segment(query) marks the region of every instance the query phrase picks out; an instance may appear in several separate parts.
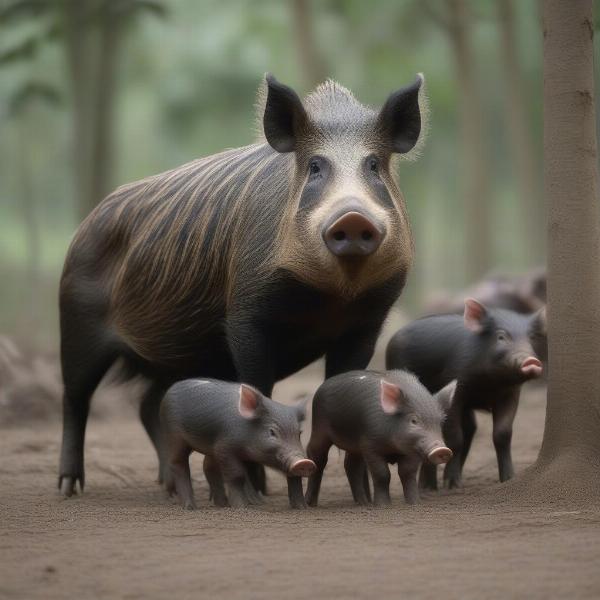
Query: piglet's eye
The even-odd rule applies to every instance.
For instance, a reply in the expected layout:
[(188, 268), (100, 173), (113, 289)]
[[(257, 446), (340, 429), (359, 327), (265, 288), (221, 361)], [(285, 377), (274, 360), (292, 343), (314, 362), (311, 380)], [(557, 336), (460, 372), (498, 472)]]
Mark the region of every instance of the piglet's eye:
[(419, 424), (417, 423), (419, 422), (417, 417), (413, 416), (410, 420), (411, 424), (415, 425)]
[(507, 336), (505, 332), (503, 331), (498, 331), (497, 334), (497, 340), (500, 341), (505, 341), (507, 340)]
[(269, 431), (269, 435), (274, 438), (277, 437), (276, 431), (272, 428), (270, 428)]
[(379, 164), (377, 159), (376, 158), (372, 158), (370, 159), (369, 160), (369, 167), (370, 171), (376, 173), (378, 172)]

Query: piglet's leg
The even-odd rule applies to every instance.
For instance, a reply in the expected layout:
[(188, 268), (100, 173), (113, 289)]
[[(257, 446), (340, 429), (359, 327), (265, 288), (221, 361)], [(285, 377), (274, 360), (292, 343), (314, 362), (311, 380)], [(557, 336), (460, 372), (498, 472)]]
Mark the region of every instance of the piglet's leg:
[(367, 489), (365, 489), (365, 477), (367, 473), (365, 462), (360, 454), (353, 454), (346, 452), (344, 466), (351, 489), (354, 500), (359, 505), (366, 505), (370, 504), (370, 494), (367, 496), (368, 484), (368, 475), (366, 478), (366, 483)]
[(519, 401), (519, 391), (518, 389), (500, 400), (494, 403), (492, 408), (493, 424), (493, 440), (497, 457), (499, 473), (499, 478), (502, 483), (513, 477), (514, 472), (511, 454), (511, 444), (513, 424), (517, 410)]
[(244, 464), (236, 458), (232, 456), (222, 456), (218, 458), (218, 464), (227, 488), (229, 501), (230, 506), (234, 508), (240, 508), (248, 506), (250, 503), (246, 492), (247, 478), (247, 473)]
[(210, 487), (210, 496), (216, 506), (223, 507), (228, 506), (228, 502), (224, 484), (223, 478), (217, 463), (213, 457), (209, 455), (206, 455), (203, 463), (203, 468), (206, 479)]
[(419, 494), (417, 482), (417, 475), (420, 464), (420, 459), (408, 458), (401, 458), (398, 462), (398, 473), (402, 484), (405, 501), (409, 504), (415, 504), (419, 502)]
[(294, 509), (304, 509), (308, 507), (304, 497), (302, 482), (302, 478), (295, 476), (287, 476), (288, 490), (288, 496), (290, 507)]
[(374, 490), (374, 504), (377, 506), (385, 506), (391, 503), (389, 488), (391, 479), (388, 464), (384, 458), (372, 452), (368, 451), (364, 453), (364, 458), (372, 477)]
[(170, 493), (176, 492), (184, 509), (192, 510), (196, 509), (190, 474), (189, 459), (191, 448), (181, 440), (170, 440), (168, 455), (168, 460), (166, 481), (167, 491)]

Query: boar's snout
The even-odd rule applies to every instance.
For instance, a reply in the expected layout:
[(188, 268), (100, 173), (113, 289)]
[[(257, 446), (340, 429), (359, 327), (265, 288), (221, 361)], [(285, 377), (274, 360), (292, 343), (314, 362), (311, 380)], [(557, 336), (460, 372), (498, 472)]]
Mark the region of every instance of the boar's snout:
[(436, 465), (448, 463), (453, 456), (453, 452), (448, 448), (444, 446), (439, 446), (430, 451), (427, 456), (427, 460), (431, 463)]
[(308, 477), (313, 474), (316, 469), (316, 465), (312, 460), (308, 459), (299, 459), (292, 463), (289, 469), (289, 474), (295, 476), (304, 477)]
[(363, 214), (355, 210), (351, 210), (336, 218), (334, 222), (324, 228), (323, 238), (330, 252), (339, 257), (354, 257), (367, 256), (375, 252), (380, 245), (383, 238), (383, 234), (373, 221)]

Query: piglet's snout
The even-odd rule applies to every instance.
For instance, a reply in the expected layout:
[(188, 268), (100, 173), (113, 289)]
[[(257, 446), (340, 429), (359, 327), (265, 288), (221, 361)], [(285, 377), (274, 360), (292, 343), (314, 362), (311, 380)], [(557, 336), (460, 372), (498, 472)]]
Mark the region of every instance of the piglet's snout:
[(448, 463), (453, 455), (452, 451), (448, 448), (444, 446), (438, 446), (431, 450), (427, 455), (427, 460), (431, 463), (436, 465)]
[(530, 357), (525, 358), (521, 364), (521, 370), (523, 374), (532, 377), (538, 377), (542, 375), (543, 367), (541, 361), (533, 356), (528, 356)]
[(289, 474), (295, 476), (304, 477), (308, 477), (314, 473), (316, 469), (316, 465), (312, 460), (304, 458), (305, 459), (300, 459), (293, 462), (292, 463), (289, 469)]

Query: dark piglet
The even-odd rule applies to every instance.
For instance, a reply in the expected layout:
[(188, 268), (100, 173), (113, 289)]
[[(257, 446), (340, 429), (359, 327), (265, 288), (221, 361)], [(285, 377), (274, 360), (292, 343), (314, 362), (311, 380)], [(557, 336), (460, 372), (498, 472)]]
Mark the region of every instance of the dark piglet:
[(390, 371), (383, 373), (367, 371), (354, 371), (326, 380), (317, 391), (313, 403), (312, 435), (306, 453), (316, 464), (317, 470), (309, 479), (306, 499), (309, 505), (317, 506), (321, 481), (330, 448), (333, 444), (346, 451), (345, 468), (354, 499), (359, 504), (370, 504), (370, 493), (366, 467), (373, 478), (375, 505), (386, 505), (390, 503), (389, 487), (390, 481), (389, 463), (396, 463), (406, 502), (410, 504), (417, 503), (419, 496), (416, 476), (423, 460), (438, 464), (447, 462), (453, 454), (442, 442), (441, 424), (445, 413), (452, 401), (454, 384), (449, 385), (435, 397), (411, 374), (401, 371)]
[(205, 454), (204, 469), (213, 501), (219, 506), (241, 507), (263, 501), (249, 480), (250, 466), (256, 464), (272, 467), (287, 475), (290, 505), (294, 508), (306, 507), (303, 496), (301, 477), (310, 475), (315, 469), (314, 463), (307, 458), (300, 441), (300, 423), (304, 418), (304, 405), (286, 406), (263, 396), (259, 391), (249, 386), (213, 380), (190, 379), (179, 382), (169, 389), (161, 405), (160, 414), (164, 439), (165, 481), (169, 493), (176, 492), (185, 508), (194, 509), (195, 505), (190, 476), (189, 455), (193, 450)]
[[(464, 301), (464, 315), (443, 315), (427, 317), (414, 321), (397, 332), (389, 342), (386, 354), (386, 368), (403, 368), (415, 373), (432, 394), (454, 379), (458, 381), (454, 401), (443, 428), (444, 438), (454, 455), (444, 470), (444, 481), (449, 488), (460, 486), (463, 466), (469, 451), (476, 428), (474, 409), (491, 411), (493, 419), (493, 440), (497, 456), (500, 481), (508, 481), (514, 474), (511, 452), (512, 428), (518, 405), (521, 386), (525, 382), (541, 376), (546, 353), (545, 313), (543, 309), (532, 315), (524, 315), (501, 309), (489, 309), (474, 299)], [(422, 487), (437, 489), (436, 467), (424, 465), (421, 478)]]

